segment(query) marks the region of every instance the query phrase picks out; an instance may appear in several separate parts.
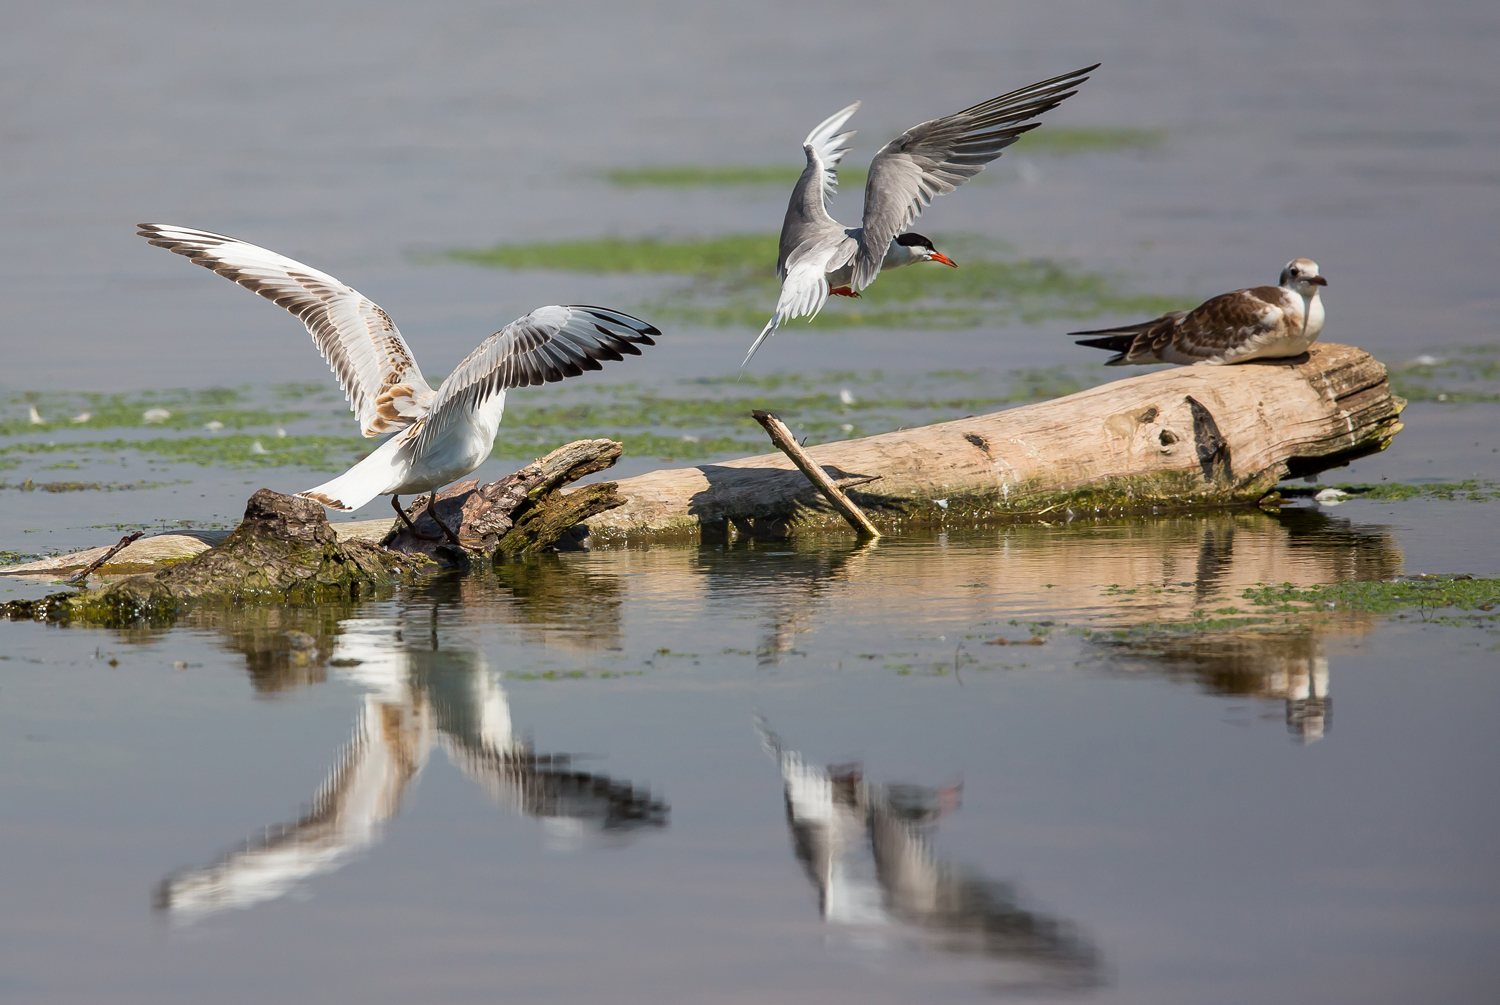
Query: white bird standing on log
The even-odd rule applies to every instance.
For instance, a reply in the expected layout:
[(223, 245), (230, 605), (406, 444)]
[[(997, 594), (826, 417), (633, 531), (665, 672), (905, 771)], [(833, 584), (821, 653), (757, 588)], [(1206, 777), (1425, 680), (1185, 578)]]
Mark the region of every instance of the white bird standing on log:
[(1173, 312), (1143, 323), (1107, 329), (1068, 333), (1101, 337), (1076, 340), (1078, 344), (1117, 352), (1105, 365), (1165, 363), (1190, 364), (1232, 364), (1259, 358), (1281, 358), (1302, 355), (1320, 335), (1324, 324), (1324, 311), (1319, 292), (1328, 285), (1315, 261), (1299, 257), (1288, 263), (1280, 275), (1279, 286), (1247, 288), (1216, 296), (1190, 311)]
[(826, 204), (837, 188), (837, 166), (847, 153), (854, 131), (838, 132), (860, 106), (857, 101), (822, 122), (806, 137), (803, 146), (807, 164), (793, 190), (781, 233), (776, 273), (782, 285), (775, 312), (747, 353), (742, 368), (783, 322), (802, 316), (816, 317), (830, 295), (856, 297), (884, 270), (929, 261), (958, 267), (923, 235), (904, 232), (935, 196), (953, 191), (1001, 155), (1002, 150), (1041, 123), (1027, 121), (1051, 109), (1073, 94), (1098, 64), (996, 97), (951, 115), (922, 123), (909, 129), (878, 151), (869, 168), (861, 227), (848, 229), (831, 217)]
[[(281, 306), (302, 320), (339, 381), (366, 437), (396, 433), (343, 475), (298, 494), (336, 510), (354, 510), (380, 495), (391, 495), (396, 514), (417, 534), (399, 503), (400, 494), (431, 491), (473, 471), (489, 456), (501, 422), (507, 389), (556, 381), (602, 367), (601, 360), (620, 360), (652, 344), (661, 331), (636, 317), (604, 308), (576, 305), (539, 307), (486, 339), (434, 390), (422, 378), (409, 347), (386, 312), (340, 280), (273, 252), (223, 235), (160, 224), (140, 224), (138, 233), (152, 244), (184, 256)], [(457, 544), (457, 534), (439, 520), (433, 508), (433, 494), (426, 509), (448, 540)]]

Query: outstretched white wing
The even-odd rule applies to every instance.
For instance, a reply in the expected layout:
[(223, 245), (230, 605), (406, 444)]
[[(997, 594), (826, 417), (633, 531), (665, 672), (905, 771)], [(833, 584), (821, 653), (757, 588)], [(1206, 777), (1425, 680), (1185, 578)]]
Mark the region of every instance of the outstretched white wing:
[(822, 192), (826, 208), (826, 202), (837, 190), (837, 166), (851, 149), (849, 142), (856, 134), (854, 130), (838, 132), (860, 106), (861, 102), (856, 101), (823, 121), (804, 139), (804, 147), (813, 147), (822, 171)]
[(374, 437), (411, 424), (424, 414), (434, 393), (419, 372), (410, 350), (391, 318), (377, 305), (337, 279), (277, 253), (222, 235), (163, 224), (140, 224), (138, 233), (153, 245), (170, 250), (233, 281), (288, 310), (302, 320), (339, 381), (366, 437)]
[(538, 308), (489, 337), (456, 367), (436, 392), (427, 418), (417, 435), (417, 455), (458, 417), (481, 407), (491, 396), (511, 388), (553, 382), (602, 368), (602, 360), (622, 360), (625, 355), (640, 355), (639, 345), (655, 345), (653, 337), (661, 334), (656, 327), (622, 312), (586, 305), (555, 305)]
[(1073, 89), (1084, 82), (1097, 64), (996, 97), (954, 114), (916, 125), (882, 148), (871, 163), (866, 187), (862, 246), (855, 264), (852, 286), (860, 291), (875, 280), (891, 240), (906, 230), (936, 195), (951, 192), (983, 169), (1022, 134), (1040, 124), (1025, 122), (1051, 109), (1077, 92)]

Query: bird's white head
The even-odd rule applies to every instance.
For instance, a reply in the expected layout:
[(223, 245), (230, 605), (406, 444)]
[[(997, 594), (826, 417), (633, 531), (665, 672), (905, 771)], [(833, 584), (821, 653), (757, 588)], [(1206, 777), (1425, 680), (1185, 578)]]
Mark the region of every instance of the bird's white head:
[(1316, 296), (1320, 288), (1327, 286), (1327, 280), (1321, 275), (1317, 263), (1307, 258), (1297, 258), (1288, 263), (1281, 273), (1280, 286), (1304, 297)]
[(922, 235), (909, 232), (900, 235), (894, 239), (890, 252), (894, 254), (904, 252), (908, 263), (935, 261), (956, 268), (957, 264), (945, 255), (936, 250), (931, 240)]

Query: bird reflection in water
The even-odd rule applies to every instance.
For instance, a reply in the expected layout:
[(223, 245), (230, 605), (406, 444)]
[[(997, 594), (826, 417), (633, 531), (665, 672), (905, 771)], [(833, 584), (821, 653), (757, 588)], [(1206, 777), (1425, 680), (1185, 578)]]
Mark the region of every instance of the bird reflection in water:
[(212, 865), (170, 875), (156, 888), (155, 907), (178, 921), (191, 922), (227, 908), (246, 908), (283, 896), (315, 876), (332, 871), (379, 840), (383, 825), (400, 811), (403, 796), (422, 771), (434, 745), (501, 805), (542, 822), (552, 846), (577, 847), (592, 837), (616, 841), (640, 828), (666, 826), (670, 807), (648, 791), (601, 775), (572, 770), (568, 755), (542, 755), (514, 734), (507, 693), (478, 651), (408, 650), (400, 640), (399, 625), (390, 621), (353, 619), (342, 622), (329, 662), (335, 673), (367, 689), (352, 736), (304, 815), (294, 822), (274, 826)]
[(1141, 668), (1173, 678), (1193, 680), (1207, 693), (1284, 701), (1286, 726), (1293, 739), (1305, 745), (1323, 739), (1332, 721), (1329, 665), (1322, 636), (1314, 630), (1291, 632), (1222, 632), (1178, 638), (1156, 639), (1134, 645), (1149, 646), (1149, 656), (1137, 657), (1132, 651), (1132, 643), (1102, 643), (1119, 652), (1123, 669)]
[(1014, 888), (954, 866), (935, 855), (929, 837), (939, 818), (959, 808), (961, 785), (931, 787), (868, 783), (858, 763), (823, 768), (806, 763), (799, 752), (786, 750), (778, 736), (759, 719), (756, 726), (765, 750), (781, 767), (788, 824), (795, 853), (817, 891), (822, 919), (852, 936), (852, 943), (871, 950), (904, 947), (945, 952), (948, 967), (962, 956), (985, 964), (977, 979), (990, 990), (1002, 992), (1079, 992), (1104, 983), (1099, 952), (1066, 922), (1023, 908)]

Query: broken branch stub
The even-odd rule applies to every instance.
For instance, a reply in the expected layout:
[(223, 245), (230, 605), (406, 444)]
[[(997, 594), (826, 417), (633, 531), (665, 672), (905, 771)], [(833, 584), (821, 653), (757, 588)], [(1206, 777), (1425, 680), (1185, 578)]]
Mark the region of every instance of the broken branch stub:
[[(439, 493), (434, 507), (443, 522), (456, 531), (463, 546), (472, 552), (487, 552), (498, 548), (504, 556), (552, 548), (580, 523), (607, 509), (625, 504), (610, 482), (564, 494), (561, 487), (613, 465), (623, 453), (623, 445), (605, 438), (570, 442), (508, 476), (481, 486), (476, 478), (458, 483)], [(426, 495), (413, 500), (406, 513), (417, 531), (416, 535), (398, 521), (382, 543), (391, 550), (433, 556), (444, 545), (440, 531), (426, 511)], [(422, 534), (435, 536), (435, 540), (423, 539)], [(608, 486), (609, 492), (592, 491)]]
[[(933, 425), (810, 447), (806, 456), (840, 482), (880, 475), (879, 483), (849, 494), (877, 526), (889, 528), (906, 521), (930, 522), (1024, 518), (1057, 513), (1122, 513), (1253, 505), (1284, 478), (1316, 473), (1384, 448), (1399, 431), (1404, 400), (1391, 394), (1384, 366), (1363, 350), (1338, 344), (1316, 344), (1305, 356), (1227, 366), (1196, 365), (1141, 374), (1054, 400)], [(838, 529), (843, 521), (785, 455), (777, 453), (649, 473), (618, 483), (628, 503), (591, 521), (591, 531), (598, 540), (720, 533), (729, 525), (818, 530)]]
[(880, 537), (880, 533), (865, 514), (838, 488), (823, 470), (808, 457), (805, 451), (779, 417), (760, 410), (752, 410), (752, 416), (767, 432), (774, 445), (783, 451), (861, 537), (875, 539)]

